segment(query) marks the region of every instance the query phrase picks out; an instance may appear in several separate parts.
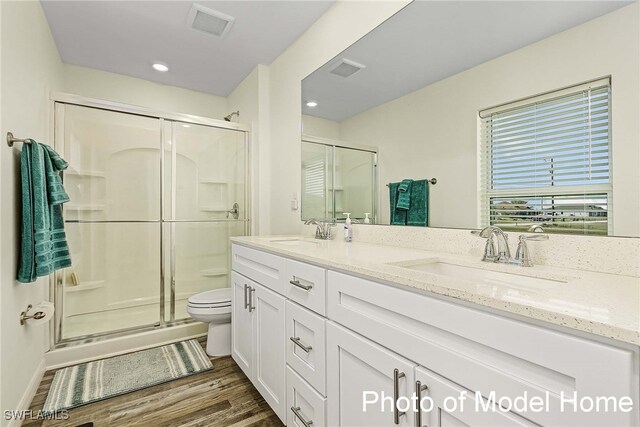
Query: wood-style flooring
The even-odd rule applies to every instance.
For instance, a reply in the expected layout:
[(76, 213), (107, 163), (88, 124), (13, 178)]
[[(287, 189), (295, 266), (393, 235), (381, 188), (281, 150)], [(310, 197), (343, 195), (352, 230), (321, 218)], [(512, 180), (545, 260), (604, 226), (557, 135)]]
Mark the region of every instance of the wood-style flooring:
[[(211, 358), (214, 367), (212, 370), (137, 391), (107, 399), (69, 410), (67, 420), (24, 420), (23, 427), (74, 427), (78, 426), (95, 427), (142, 426), (163, 427), (184, 426), (197, 427), (257, 427), (284, 426), (231, 357)], [(55, 370), (45, 372), (30, 408), (35, 415), (43, 407)]]

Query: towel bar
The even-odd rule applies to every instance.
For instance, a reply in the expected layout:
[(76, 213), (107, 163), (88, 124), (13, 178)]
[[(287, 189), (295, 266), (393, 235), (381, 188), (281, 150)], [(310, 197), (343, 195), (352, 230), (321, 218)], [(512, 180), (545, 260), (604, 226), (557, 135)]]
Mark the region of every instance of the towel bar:
[[(437, 180), (436, 178), (432, 178), (427, 180), (430, 184), (435, 185), (437, 184)], [(387, 187), (389, 187), (389, 184), (386, 184)]]
[(9, 147), (13, 147), (13, 146), (15, 142), (30, 143), (32, 139), (28, 138), (25, 139), (15, 138), (12, 132), (7, 132), (7, 143)]

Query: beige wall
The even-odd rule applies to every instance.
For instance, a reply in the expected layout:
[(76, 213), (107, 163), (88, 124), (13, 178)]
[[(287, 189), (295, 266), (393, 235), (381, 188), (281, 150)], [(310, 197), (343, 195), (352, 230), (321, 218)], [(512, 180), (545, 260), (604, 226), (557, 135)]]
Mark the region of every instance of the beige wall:
[[(48, 329), (46, 325), (22, 326), (18, 323), (19, 314), (29, 304), (36, 304), (48, 298), (48, 279), (41, 279), (31, 284), (20, 284), (15, 280), (18, 260), (20, 189), (19, 157), (21, 144), (17, 143), (12, 150), (3, 144), (0, 154), (1, 168), (1, 183), (0, 196), (1, 202), (0, 276), (1, 328), (0, 333), (2, 358), (0, 364), (1, 410), (27, 409), (31, 396), (26, 393), (34, 381), (38, 381), (44, 353), (48, 347)], [(61, 90), (63, 68), (39, 2), (27, 1), (0, 2), (1, 18), (1, 83), (2, 135), (9, 131), (22, 138), (29, 137), (49, 143), (49, 109), (48, 94), (50, 89)], [(2, 416), (2, 425), (9, 423)]]
[(268, 189), (269, 195), (269, 206), (261, 206), (261, 215), (268, 215), (269, 230), (260, 230), (265, 234), (277, 234), (297, 232), (301, 231), (300, 210), (292, 210), (290, 201), (294, 195), (299, 198), (301, 186), (301, 170), (300, 166), (301, 152), (301, 80), (406, 5), (409, 1), (338, 1), (322, 16), (293, 44), (270, 65), (269, 94), (270, 141), (269, 160), (271, 181)]
[(340, 122), (330, 120), (307, 115), (302, 115), (302, 134), (323, 138), (336, 140), (340, 140)]
[(182, 113), (221, 119), (231, 111), (227, 106), (227, 98), (158, 83), (114, 73), (74, 65), (64, 64), (64, 92), (88, 97), (140, 106), (164, 112)]
[[(388, 195), (385, 183), (408, 177), (438, 177), (438, 183), (431, 192), (431, 222), (432, 226), (473, 228), (477, 227), (478, 197), (478, 110), (605, 76), (612, 75), (612, 108), (613, 222), (615, 235), (640, 236), (640, 221), (637, 214), (640, 210), (640, 112), (638, 102), (640, 95), (640, 41), (637, 3), (431, 85), (342, 122), (340, 128), (341, 139), (356, 143), (376, 144), (379, 148), (380, 213), (385, 224), (389, 219)], [(462, 200), (466, 209), (458, 209)]]
[(268, 83), (269, 71), (267, 66), (259, 65), (237, 86), (227, 99), (228, 111), (240, 111), (239, 122), (250, 125), (251, 129), (250, 142), (251, 194), (251, 234), (259, 234), (260, 230), (268, 229), (268, 225), (260, 213), (260, 208), (268, 199), (268, 175), (264, 172), (269, 170), (267, 163), (268, 143)]

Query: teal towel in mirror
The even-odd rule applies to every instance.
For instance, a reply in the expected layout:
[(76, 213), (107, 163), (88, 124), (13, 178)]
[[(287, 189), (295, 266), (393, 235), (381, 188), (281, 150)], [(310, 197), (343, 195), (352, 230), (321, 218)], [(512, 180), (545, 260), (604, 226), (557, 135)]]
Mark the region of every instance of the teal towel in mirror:
[(390, 207), (390, 225), (406, 225), (407, 211), (408, 210), (396, 209), (398, 191), (399, 183), (389, 183)]
[(429, 190), (429, 182), (426, 180), (420, 180), (418, 181), (413, 181), (411, 189), (411, 204), (407, 214), (407, 220), (406, 224), (412, 226), (428, 226), (428, 212)]
[(65, 233), (61, 204), (69, 201), (69, 197), (63, 187), (59, 172), (66, 169), (68, 165), (54, 150), (47, 146), (31, 140), (23, 145), (21, 156), (22, 211), (21, 232), (21, 248), (17, 281), (24, 283), (34, 282), (37, 277), (45, 276), (56, 270), (71, 266), (71, 261)]
[(409, 179), (405, 179), (398, 185), (398, 193), (396, 207), (398, 209), (405, 210), (409, 210), (411, 202), (411, 191), (413, 180)]
[[(389, 183), (390, 207), (390, 225), (428, 226), (429, 180), (419, 180), (415, 181), (409, 180), (403, 180), (402, 183)], [(408, 207), (406, 209), (400, 208), (399, 198), (409, 192), (409, 202), (402, 205)], [(404, 186), (405, 191), (400, 191), (400, 187), (408, 181), (410, 184)]]

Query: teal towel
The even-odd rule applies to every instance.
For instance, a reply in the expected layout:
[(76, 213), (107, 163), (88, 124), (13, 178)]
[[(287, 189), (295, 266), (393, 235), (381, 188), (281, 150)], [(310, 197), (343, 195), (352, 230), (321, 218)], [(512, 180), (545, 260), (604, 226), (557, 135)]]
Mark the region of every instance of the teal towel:
[(428, 180), (421, 180), (417, 181), (413, 181), (411, 192), (411, 204), (407, 214), (407, 220), (406, 224), (410, 226), (421, 226), (425, 227), (429, 225), (428, 218), (429, 185)]
[(412, 186), (413, 180), (409, 179), (405, 179), (398, 185), (398, 192), (396, 208), (403, 210), (409, 210), (411, 202), (411, 196)]
[[(429, 181), (425, 180), (413, 181), (404, 179), (402, 183), (389, 183), (390, 207), (390, 225), (429, 226), (428, 219)], [(411, 181), (410, 185), (410, 201), (408, 209), (399, 208), (399, 204), (398, 199), (402, 193), (400, 186), (407, 181)], [(405, 195), (409, 191), (404, 191)]]
[(65, 191), (59, 174), (61, 170), (67, 169), (68, 164), (52, 148), (29, 139), (23, 146), (21, 156), (22, 208), (21, 249), (17, 281), (24, 283), (34, 282), (37, 277), (45, 276), (56, 270), (71, 266), (71, 261), (65, 234), (61, 204), (70, 200)]
[(408, 210), (396, 209), (399, 183), (389, 183), (390, 207), (390, 225), (406, 225), (407, 211)]

